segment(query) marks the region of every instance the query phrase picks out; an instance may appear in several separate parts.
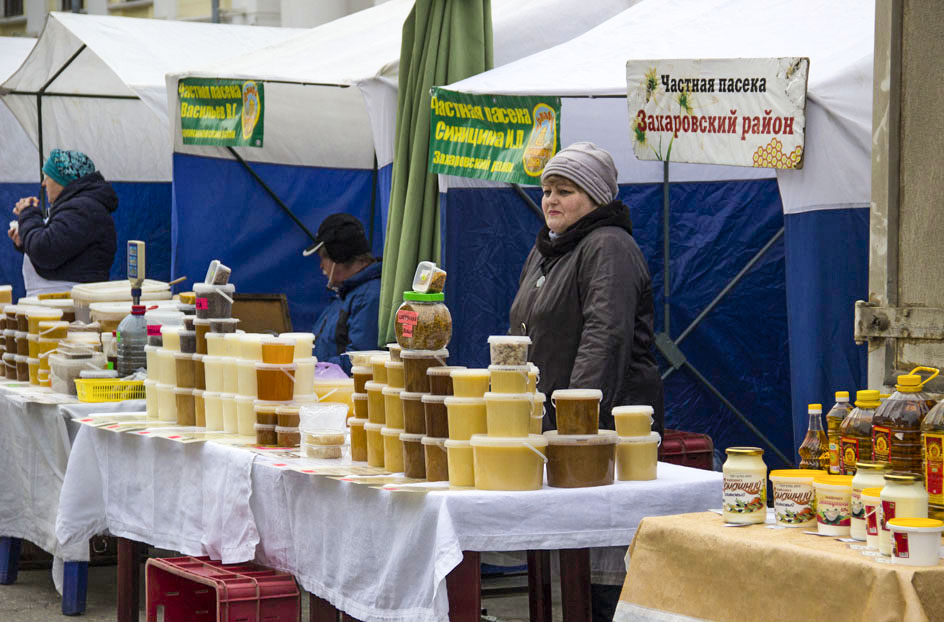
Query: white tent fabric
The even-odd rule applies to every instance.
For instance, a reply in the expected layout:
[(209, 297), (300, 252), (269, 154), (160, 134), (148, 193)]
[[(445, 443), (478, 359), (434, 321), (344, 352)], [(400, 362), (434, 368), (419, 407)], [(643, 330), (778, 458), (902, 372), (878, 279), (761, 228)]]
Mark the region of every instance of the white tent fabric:
[[(0, 183), (39, 182), (39, 166), (37, 150), (19, 123), (9, 110), (0, 105), (0, 170)], [(24, 61), (36, 43), (36, 39), (23, 37), (0, 37), (0, 84), (14, 73)]]
[[(193, 76), (264, 80), (266, 92), (265, 147), (238, 150), (243, 158), (259, 162), (345, 168), (371, 168), (375, 152), (381, 168), (393, 160), (399, 56), (403, 23), (412, 7), (413, 0), (393, 0), (315, 28), (297, 39), (221, 62), (207, 64), (167, 77), (170, 110), (176, 108), (176, 85), (181, 78)], [(507, 63), (567, 40), (599, 24), (632, 5), (639, 0), (596, 0), (590, 3), (580, 0), (492, 0), (495, 66)], [(219, 148), (183, 146), (178, 119), (174, 146), (175, 152), (225, 157)]]
[[(620, 174), (620, 183), (654, 182), (662, 179), (662, 163), (638, 161), (633, 154), (630, 136), (630, 117), (624, 97), (626, 92), (625, 63), (630, 59), (689, 58), (749, 58), (804, 55), (811, 59), (808, 89), (806, 158), (803, 171), (777, 171), (785, 212), (868, 203), (870, 178), (871, 64), (874, 29), (874, 6), (863, 0), (837, 0), (829, 3), (807, 0), (645, 0), (603, 24), (566, 43), (456, 83), (447, 88), (472, 93), (563, 96), (561, 132), (562, 146), (577, 140), (591, 140), (612, 151)], [(773, 170), (672, 163), (671, 181), (700, 181), (773, 177)], [(485, 185), (474, 180), (441, 176), (440, 187)], [(610, 96), (616, 99), (586, 99)]]
[[(43, 151), (56, 147), (78, 149), (88, 154), (107, 178), (114, 181), (171, 181), (171, 136), (168, 121), (165, 74), (193, 64), (195, 59), (210, 62), (291, 39), (305, 30), (222, 25), (51, 12), (37, 44), (21, 68), (3, 83), (3, 100), (20, 122), (34, 144), (38, 144), (36, 92), (47, 85), (43, 105)], [(75, 55), (73, 62), (56, 77), (56, 73)], [(127, 99), (109, 99), (87, 96), (119, 96)]]

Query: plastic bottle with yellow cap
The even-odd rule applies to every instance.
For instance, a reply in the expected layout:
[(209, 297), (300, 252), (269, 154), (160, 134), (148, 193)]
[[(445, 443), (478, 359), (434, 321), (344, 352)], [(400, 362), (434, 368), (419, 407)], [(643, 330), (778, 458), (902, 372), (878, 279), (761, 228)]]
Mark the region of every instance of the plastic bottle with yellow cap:
[(826, 416), (827, 431), (829, 455), (829, 468), (828, 470), (830, 474), (840, 474), (842, 471), (840, 453), (840, 427), (845, 418), (851, 413), (853, 406), (849, 401), (849, 391), (836, 391), (835, 396), (836, 402), (829, 411)]
[[(912, 473), (923, 477), (922, 468), (921, 425), (925, 417), (935, 403), (923, 390), (923, 385), (939, 374), (939, 370), (927, 367), (916, 367), (911, 373), (899, 376), (895, 391), (875, 412), (872, 422), (872, 443), (873, 461), (889, 463), (895, 471)], [(917, 372), (925, 372), (929, 375), (923, 379)]]
[(931, 409), (926, 416), (921, 426), (921, 433), (923, 468), (922, 468), (926, 489), (929, 495), (929, 503), (933, 506), (931, 512), (939, 515), (944, 509), (944, 402), (940, 402)]
[(808, 431), (798, 451), (801, 459), (799, 469), (816, 469), (827, 470), (829, 465), (829, 453), (828, 440), (822, 424), (822, 404), (808, 404), (809, 422)]
[(862, 390), (857, 392), (855, 406), (851, 412), (842, 422), (840, 426), (840, 442), (839, 453), (840, 463), (843, 474), (852, 475), (856, 474), (856, 463), (862, 461), (871, 461), (872, 457), (871, 432), (872, 422), (875, 411), (880, 405), (879, 392), (875, 390)]

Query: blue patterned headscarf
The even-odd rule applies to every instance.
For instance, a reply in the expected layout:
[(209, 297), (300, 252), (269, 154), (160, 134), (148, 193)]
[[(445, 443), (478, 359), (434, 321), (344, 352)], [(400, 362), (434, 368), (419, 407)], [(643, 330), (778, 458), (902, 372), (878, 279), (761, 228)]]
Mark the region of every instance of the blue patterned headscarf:
[(95, 165), (89, 157), (80, 151), (70, 150), (53, 149), (43, 167), (43, 172), (63, 187), (80, 178), (95, 172)]

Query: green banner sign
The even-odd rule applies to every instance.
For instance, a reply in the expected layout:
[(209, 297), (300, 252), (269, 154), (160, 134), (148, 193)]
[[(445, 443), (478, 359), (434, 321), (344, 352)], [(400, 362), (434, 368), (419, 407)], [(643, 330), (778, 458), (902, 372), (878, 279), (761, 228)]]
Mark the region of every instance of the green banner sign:
[(263, 147), (264, 93), (264, 84), (253, 81), (198, 78), (185, 78), (178, 83), (178, 96), (182, 138), (184, 144), (198, 145)]
[(429, 172), (537, 186), (546, 163), (560, 148), (559, 130), (561, 105), (559, 98), (491, 95), (472, 95), (436, 88), (431, 99), (431, 114), (429, 164)]

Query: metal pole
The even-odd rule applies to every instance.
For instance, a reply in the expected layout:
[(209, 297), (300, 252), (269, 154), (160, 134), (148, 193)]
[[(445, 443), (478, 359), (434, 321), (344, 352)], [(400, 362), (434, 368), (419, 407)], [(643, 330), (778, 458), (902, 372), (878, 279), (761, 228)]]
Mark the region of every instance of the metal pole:
[(545, 220), (542, 209), (535, 203), (519, 184), (512, 183), (511, 185), (519, 196), (539, 218), (542, 222)]
[(220, 7), (219, 0), (211, 0), (211, 23), (220, 23)]
[(670, 329), (670, 251), (669, 228), (670, 210), (669, 161), (665, 160), (663, 164), (664, 172), (663, 209), (664, 281), (663, 291), (664, 293), (664, 332), (667, 337), (671, 338)]

